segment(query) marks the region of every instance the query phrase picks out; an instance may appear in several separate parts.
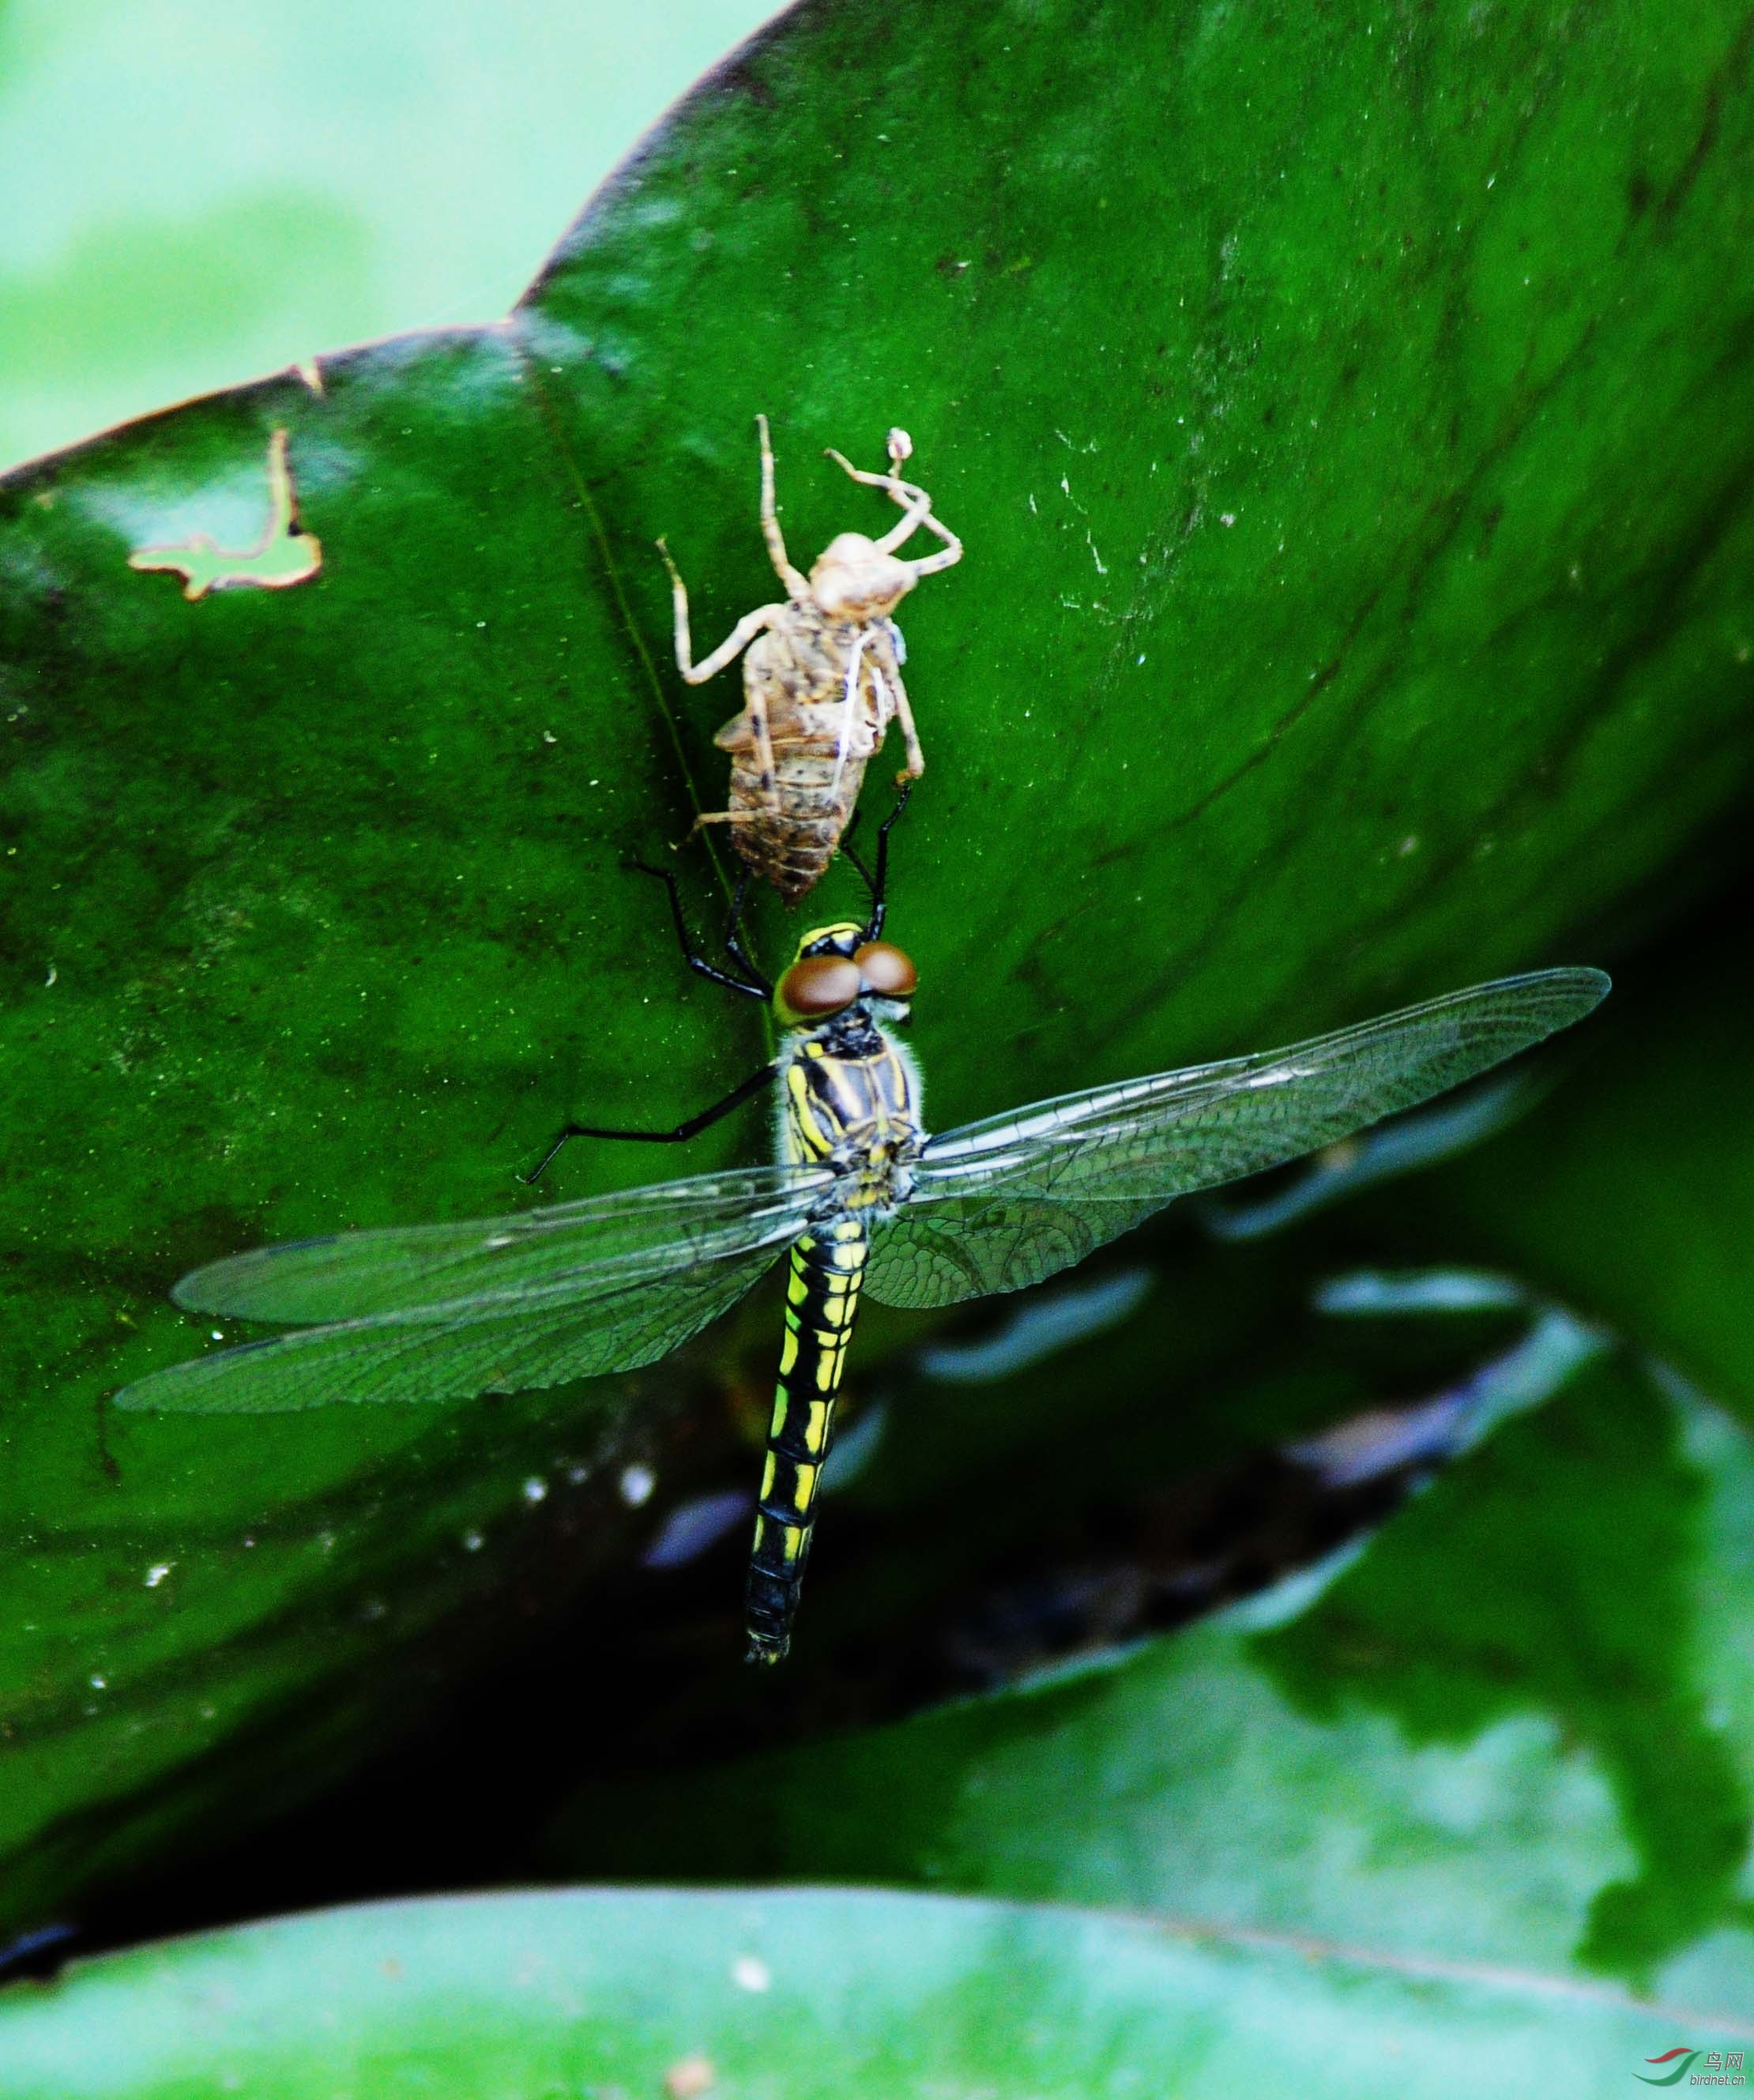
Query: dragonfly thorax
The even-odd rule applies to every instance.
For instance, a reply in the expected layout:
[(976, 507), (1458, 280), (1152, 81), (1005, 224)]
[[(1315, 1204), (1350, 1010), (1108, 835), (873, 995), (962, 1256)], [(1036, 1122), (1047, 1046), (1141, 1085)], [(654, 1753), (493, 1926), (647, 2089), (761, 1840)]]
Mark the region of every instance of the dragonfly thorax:
[(784, 1163), (827, 1167), (837, 1177), (826, 1207), (836, 1213), (884, 1216), (906, 1202), (914, 1190), (913, 1164), (923, 1148), (919, 1079), (910, 1055), (872, 1016), (862, 1000), (817, 1029), (796, 1035), (790, 1048), (783, 1072), (780, 1154)]

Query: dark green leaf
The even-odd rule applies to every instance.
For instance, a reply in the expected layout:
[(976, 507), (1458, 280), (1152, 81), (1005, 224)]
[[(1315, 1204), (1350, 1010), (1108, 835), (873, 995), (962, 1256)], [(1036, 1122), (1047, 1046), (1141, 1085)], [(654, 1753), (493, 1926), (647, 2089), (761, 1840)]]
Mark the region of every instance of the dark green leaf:
[[(869, 461), (896, 421), (970, 557), (910, 602), (910, 672), (930, 767), (899, 845), (894, 930), (922, 964), (919, 1044), (941, 1124), (1063, 1088), (1265, 1045), (1515, 964), (1597, 959), (1584, 930), (1665, 883), (1747, 779), (1751, 687), (1746, 38), (1724, 4), (1661, 42), (1630, 8), (1394, 21), (1361, 7), (1298, 20), (1111, 7), (906, 5), (804, 8), (701, 90), (585, 218), (509, 327), (395, 340), (154, 419), (0, 483), (0, 867), (3, 891), (7, 1586), (0, 1649), (12, 1761), (0, 1857), (39, 1850), (3, 1899), (29, 1909), (129, 1849), (124, 1802), (170, 1829), (190, 1803), (316, 1774), (411, 1703), (414, 1638), (505, 1573), (497, 1542), (529, 1536), (520, 1485), (621, 1462), (621, 1391), (416, 1418), (224, 1424), (108, 1419), (100, 1403), (120, 1382), (207, 1344), (165, 1295), (183, 1270), (258, 1242), (343, 1227), (492, 1213), (563, 1114), (668, 1123), (758, 1062), (764, 1035), (681, 975), (654, 894), (617, 871), (724, 793), (711, 735), (735, 690), (686, 691), (668, 672), (660, 531), (691, 580), (703, 638), (772, 593), (754, 525), (753, 414), (774, 417), (787, 528), (800, 557), (886, 508), (817, 457), (831, 442)], [(320, 574), (285, 588), (183, 592), (128, 557), (207, 536), (247, 567), (270, 522), (268, 460), (280, 430)], [(556, 1194), (639, 1179), (650, 1158), (574, 1148)], [(752, 1114), (691, 1148), (702, 1168), (765, 1149)], [(584, 1508), (587, 1560), (615, 1549), (614, 1483)], [(676, 862), (701, 911), (715, 892), (694, 858)]]
[(662, 1786), (597, 1786), (580, 1798), (550, 1855), (570, 1874), (898, 1881), (985, 1894), (1153, 1910), (1228, 1933), (1268, 1934), (1355, 1948), (1386, 1964), (1489, 1964), (1567, 1988), (1606, 1973), (1699, 2010), (1754, 2018), (1754, 1939), (1741, 1881), (1754, 1809), (1754, 1692), (1747, 1621), (1754, 1568), (1754, 1447), (1725, 1416), (1690, 1400), (1665, 1401), (1612, 1359), (1602, 1359), (1540, 1414), (1513, 1423), (1402, 1515), (1302, 1617), (1258, 1630), (1267, 1601), (1102, 1666), (863, 1735)]

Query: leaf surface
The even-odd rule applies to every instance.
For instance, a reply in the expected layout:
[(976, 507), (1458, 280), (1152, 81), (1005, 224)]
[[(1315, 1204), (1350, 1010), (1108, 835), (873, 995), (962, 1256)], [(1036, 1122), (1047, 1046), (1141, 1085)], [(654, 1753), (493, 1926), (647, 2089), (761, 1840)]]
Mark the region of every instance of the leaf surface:
[[(1635, 7), (1400, 21), (1360, 4), (1291, 23), (1223, 9), (904, 3), (882, 13), (816, 3), (784, 16), (678, 109), (591, 206), (508, 324), (390, 339), (148, 419), (0, 481), (0, 1035), (5, 1564), (0, 1681), (15, 1770), (0, 1810), (7, 1903), (28, 1915), (204, 1810), (315, 1780), (460, 1670), (468, 1643), (425, 1637), (518, 1591), (534, 1612), (628, 1536), (614, 1483), (677, 1381), (459, 1410), (443, 1421), (120, 1422), (103, 1405), (121, 1383), (214, 1344), (167, 1297), (187, 1269), (270, 1240), (497, 1213), (563, 1117), (671, 1124), (761, 1061), (762, 1026), (681, 972), (655, 893), (619, 871), (625, 854), (659, 854), (724, 788), (712, 731), (736, 706), (735, 677), (696, 693), (667, 669), (666, 533), (711, 641), (774, 589), (755, 527), (754, 415), (773, 417), (786, 530), (800, 558), (888, 509), (818, 456), (831, 443), (870, 464), (894, 422), (969, 557), (904, 608), (928, 774), (897, 844), (893, 930), (922, 968), (918, 1042), (940, 1127), (1059, 1091), (1280, 1042), (1513, 967), (1607, 960), (1598, 943), (1695, 882), (1754, 758), (1747, 646), (1754, 544), (1745, 24), (1714, 3), (1655, 46)], [(205, 546), (274, 572), (187, 598), (188, 575), (130, 567), (142, 549)], [(538, 1540), (581, 1469), (567, 1574), (513, 1579), (512, 1542)], [(641, 1179), (647, 1158), (574, 1146), (549, 1201)], [(760, 1158), (767, 1140), (751, 1112), (690, 1148), (699, 1168)], [(675, 862), (700, 916), (721, 897), (699, 851)], [(281, 431), (297, 510), (277, 538), (271, 466)], [(320, 545), (317, 574), (287, 580), (292, 534)], [(798, 929), (772, 908), (760, 938), (781, 961)], [(861, 895), (844, 869), (819, 898), (829, 915)]]
[[(1514, 1976), (1381, 1966), (1349, 1952), (1037, 1907), (878, 1891), (553, 1891), (323, 1912), (139, 1950), (81, 1966), (52, 1987), (16, 1987), (0, 1998), (0, 2050), (15, 2100), (186, 2100), (236, 2084), (264, 2100), (409, 2100), (438, 2090), (462, 2099), (579, 2093), (832, 2097), (927, 2093), (950, 2100), (1120, 2100), (1143, 2090), (1204, 2100), (1237, 2089), (1302, 2100), (1436, 2100), (1489, 2083), (1510, 2091), (1538, 2063), (1544, 2091), (1598, 2094), (1669, 2043), (1673, 2015), (1612, 1992), (1551, 1992)], [(1735, 2046), (1740, 2030), (1693, 2019), (1687, 2036), (1699, 2048)]]
[(690, 1785), (599, 1784), (583, 1792), (555, 1831), (548, 1858), (566, 1874), (892, 1882), (964, 1892), (1162, 1912), (1227, 1934), (1260, 1934), (1360, 1949), (1384, 1965), (1488, 1964), (1560, 1991), (1609, 1979), (1733, 2023), (1754, 2022), (1754, 1946), (1740, 1880), (1754, 1823), (1754, 1654), (1747, 1602), (1754, 1589), (1754, 1445), (1724, 1414), (1687, 1396), (1664, 1396), (1611, 1357), (1600, 1356), (1541, 1411), (1509, 1423), (1401, 1515), (1324, 1589), (1302, 1579), (1174, 1638), (881, 1729), (705, 1772)]

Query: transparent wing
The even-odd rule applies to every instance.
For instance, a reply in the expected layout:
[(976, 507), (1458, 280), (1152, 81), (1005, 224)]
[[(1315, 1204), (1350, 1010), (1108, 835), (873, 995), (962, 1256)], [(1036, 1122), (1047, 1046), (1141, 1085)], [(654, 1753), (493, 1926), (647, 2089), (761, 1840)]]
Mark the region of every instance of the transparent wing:
[(258, 1249), (198, 1269), (178, 1282), (172, 1295), (186, 1309), (289, 1324), (355, 1320), (391, 1312), (431, 1311), (461, 1300), (501, 1299), (575, 1284), (581, 1295), (618, 1287), (627, 1273), (645, 1281), (795, 1235), (811, 1203), (832, 1180), (825, 1169), (773, 1167), (694, 1177), (493, 1219), (351, 1233)]
[(1591, 969), (1559, 969), (1492, 982), (1285, 1049), (1067, 1096), (948, 1132), (926, 1145), (909, 1205), (877, 1231), (866, 1285), (874, 1297), (896, 1306), (928, 1307), (1027, 1286), (1078, 1260), (1183, 1194), (1236, 1179), (1317, 1149), (1473, 1077), (1589, 1014), (1610, 987), (1606, 976)]
[(420, 1314), (402, 1313), (313, 1328), (219, 1352), (149, 1375), (117, 1395), (117, 1405), (131, 1409), (206, 1413), (272, 1413), (341, 1402), (443, 1402), (491, 1391), (522, 1391), (649, 1363), (670, 1352), (743, 1294), (773, 1261), (781, 1242), (743, 1255), (656, 1279), (628, 1280), (583, 1299), (578, 1292), (527, 1295), (524, 1299), (480, 1299)]
[(271, 1412), (339, 1401), (437, 1402), (491, 1391), (517, 1391), (652, 1362), (678, 1346), (740, 1296), (803, 1227), (831, 1178), (823, 1170), (778, 1167), (690, 1180), (496, 1220), (348, 1234), (265, 1249), (196, 1271), (176, 1286), (178, 1301), (192, 1308), (253, 1319), (332, 1323), (209, 1356), (147, 1377), (117, 1396), (120, 1406), (187, 1411)]

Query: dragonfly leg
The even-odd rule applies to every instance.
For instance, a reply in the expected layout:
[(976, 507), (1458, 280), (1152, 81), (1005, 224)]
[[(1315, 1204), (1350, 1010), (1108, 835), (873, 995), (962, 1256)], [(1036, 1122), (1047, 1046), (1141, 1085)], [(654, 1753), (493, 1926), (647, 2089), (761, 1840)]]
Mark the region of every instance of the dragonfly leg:
[(733, 898), (724, 939), (725, 950), (760, 990), (763, 997), (772, 999), (773, 985), (752, 961), (743, 945), (743, 918), (752, 871), (746, 864), (740, 871)]
[(854, 849), (853, 842), (858, 832), (862, 819), (863, 811), (856, 808), (839, 842), (837, 851), (847, 858), (870, 889), (873, 885), (873, 876), (863, 858)]
[(740, 880), (734, 901), (731, 931), (727, 933), (726, 948), (756, 982), (750, 983), (717, 968), (696, 950), (683, 912), (676, 880), (672, 871), (635, 861), (627, 862), (627, 869), (660, 880), (666, 886), (681, 949), (689, 967), (711, 981), (741, 995), (765, 1000), (772, 997), (772, 988), (733, 943), (732, 934), (735, 932), (747, 879), (747, 872)]
[(569, 1141), (581, 1137), (611, 1140), (668, 1143), (682, 1143), (724, 1117), (771, 1084), (780, 1069), (778, 1061), (763, 1066), (718, 1101), (669, 1131), (614, 1129), (569, 1123), (560, 1130), (531, 1174), (519, 1177), (526, 1185), (535, 1185)]
[(874, 942), (880, 935), (886, 913), (886, 894), (889, 833), (907, 805), (913, 784), (909, 779), (902, 786), (893, 809), (879, 827), (875, 872), (849, 845), (857, 817), (841, 840), (840, 849), (862, 878), (871, 893), (872, 912), (863, 938)]

